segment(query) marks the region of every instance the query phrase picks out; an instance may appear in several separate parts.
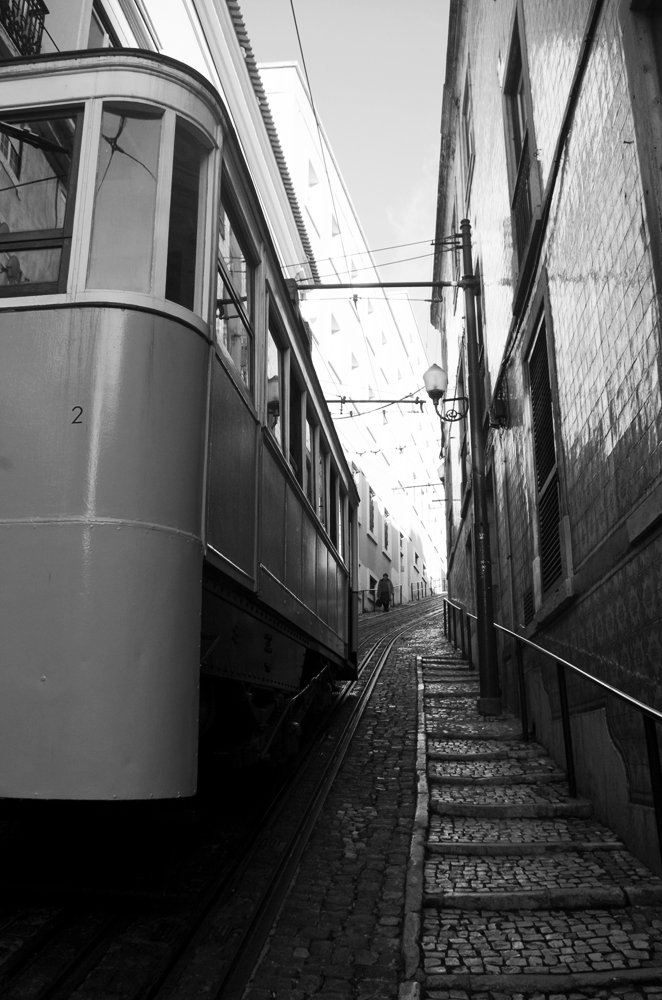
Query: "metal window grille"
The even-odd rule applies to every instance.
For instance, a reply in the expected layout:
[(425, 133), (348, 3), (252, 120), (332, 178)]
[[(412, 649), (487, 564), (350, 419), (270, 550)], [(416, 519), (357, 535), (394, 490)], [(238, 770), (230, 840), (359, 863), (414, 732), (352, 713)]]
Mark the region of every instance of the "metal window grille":
[(525, 250), (531, 227), (533, 217), (531, 196), (530, 175), (531, 166), (528, 133), (524, 137), (522, 152), (520, 158), (516, 182), (513, 195), (512, 204), (518, 260), (521, 261)]
[(374, 534), (375, 524), (375, 509), (374, 498), (375, 494), (371, 487), (369, 490), (369, 528), (370, 532)]
[(22, 56), (38, 55), (40, 51), (45, 17), (48, 10), (43, 0), (1, 0), (0, 5), (0, 21)]
[(387, 552), (389, 548), (389, 512), (385, 508), (384, 513), (384, 548)]
[(544, 592), (562, 575), (562, 566), (560, 536), (560, 510), (558, 473), (555, 446), (551, 388), (546, 334), (544, 320), (541, 321), (535, 343), (530, 355), (529, 365), (533, 422), (534, 456), (537, 493), (538, 497), (538, 521), (542, 582)]

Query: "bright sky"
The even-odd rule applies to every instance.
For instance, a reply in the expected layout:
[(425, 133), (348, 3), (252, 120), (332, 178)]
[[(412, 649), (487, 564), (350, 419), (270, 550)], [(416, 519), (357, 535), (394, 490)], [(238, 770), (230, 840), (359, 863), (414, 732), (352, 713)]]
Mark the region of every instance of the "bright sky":
[[(302, 0), (293, 0), (314, 101), (371, 249), (422, 241), (418, 245), (376, 254), (382, 280), (429, 280), (431, 276), (439, 153), (441, 108), (448, 20), (448, 0)], [(239, 0), (257, 62), (296, 60), (301, 63), (290, 0)], [(427, 330), (430, 306), (419, 303), (415, 307), (421, 333)], [(380, 267), (385, 261), (421, 255), (421, 259), (392, 266)], [(409, 298), (429, 298), (429, 291), (412, 289)]]

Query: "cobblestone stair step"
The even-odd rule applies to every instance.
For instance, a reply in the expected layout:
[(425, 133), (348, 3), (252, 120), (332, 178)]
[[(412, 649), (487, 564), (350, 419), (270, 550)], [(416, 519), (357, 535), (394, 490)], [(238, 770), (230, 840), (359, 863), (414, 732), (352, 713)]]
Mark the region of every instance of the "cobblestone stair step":
[(456, 786), (469, 785), (473, 787), (480, 786), (493, 786), (498, 787), (519, 784), (528, 784), (532, 785), (559, 782), (565, 780), (565, 772), (558, 770), (551, 772), (538, 772), (480, 776), (467, 774), (456, 774), (438, 773), (428, 767), (428, 779), (430, 783), (440, 785), (452, 785)]
[(457, 787), (453, 786), (433, 787), (431, 791), (430, 802), (431, 811), (446, 816), (496, 819), (501, 818), (530, 819), (536, 818), (590, 817), (592, 811), (592, 803), (584, 798), (570, 799), (562, 795), (544, 797), (536, 792), (536, 786), (515, 785), (498, 787), (503, 794), (499, 797), (495, 795), (492, 801), (484, 799), (485, 791), (491, 790), (491, 786), (479, 786), (480, 796), (470, 795), (477, 789), (466, 785)]
[[(477, 713), (475, 684), (467, 684), (468, 678), (432, 669), (423, 661), (425, 737), (430, 814), (423, 880), (423, 950), (426, 994), (432, 1000), (504, 1000), (517, 994), (518, 1000), (568, 1000), (558, 992), (609, 985), (627, 996), (627, 983), (641, 983), (647, 996), (659, 1000), (645, 984), (662, 984), (662, 922), (659, 909), (645, 910), (662, 903), (662, 881), (629, 854), (614, 833), (593, 820), (590, 800), (570, 799), (564, 773), (539, 745), (523, 742), (519, 720), (509, 715), (489, 720)], [(608, 990), (603, 1000), (618, 1000)], [(584, 1000), (577, 992), (571, 1000)]]
[[(498, 989), (502, 996), (514, 990), (520, 996), (536, 989), (559, 996), (559, 991), (592, 985), (615, 984), (616, 977), (635, 983), (662, 983), (662, 929), (659, 911), (640, 907), (595, 910), (567, 913), (551, 911), (505, 913), (426, 910), (423, 918), (422, 943), (428, 989)], [(620, 995), (627, 991), (617, 987), (609, 996)], [(429, 997), (441, 996), (435, 992), (428, 992)]]
[(636, 905), (656, 905), (662, 902), (662, 879), (653, 876), (649, 870), (626, 851), (597, 851), (586, 854), (568, 852), (543, 856), (524, 856), (506, 855), (502, 857), (448, 856), (433, 855), (425, 864), (425, 882), (424, 905), (479, 910), (488, 908), (502, 911), (517, 909), (580, 909)]
[(547, 850), (581, 850), (590, 844), (601, 850), (625, 849), (615, 833), (592, 818), (520, 819), (481, 819), (433, 815), (430, 820), (426, 849), (432, 853), (464, 844), (469, 845), (473, 854), (475, 849), (483, 849), (486, 855), (493, 853), (492, 848), (498, 849), (497, 853), (517, 853), (518, 847), (522, 844)]
[[(426, 700), (432, 701), (438, 699), (448, 700), (453, 699), (467, 699), (471, 698), (475, 699), (479, 691), (478, 685), (472, 688), (464, 686), (460, 687), (460, 685), (449, 684), (444, 686), (449, 690), (431, 690), (426, 691)], [(435, 685), (438, 689), (441, 685)]]
[(426, 734), (428, 738), (447, 741), (461, 740), (482, 742), (489, 741), (503, 742), (507, 741), (522, 742), (521, 730), (510, 729), (512, 730), (498, 729), (487, 722), (478, 733), (472, 724), (460, 725), (455, 723), (450, 726), (428, 724), (426, 728)]
[(513, 844), (497, 843), (480, 844), (469, 841), (460, 841), (451, 843), (431, 843), (427, 845), (427, 851), (431, 854), (456, 855), (469, 855), (490, 857), (512, 855), (535, 855), (565, 852), (589, 853), (598, 850), (626, 850), (625, 846), (621, 841), (605, 844), (599, 841), (581, 841), (550, 843), (531, 841), (521, 841)]
[(429, 760), (479, 761), (484, 760), (493, 761), (507, 759), (533, 759), (547, 756), (546, 751), (540, 745), (533, 743), (523, 743), (488, 741), (483, 742), (472, 740), (448, 740), (438, 741), (435, 747), (435, 737), (428, 734), (428, 748), (427, 755)]

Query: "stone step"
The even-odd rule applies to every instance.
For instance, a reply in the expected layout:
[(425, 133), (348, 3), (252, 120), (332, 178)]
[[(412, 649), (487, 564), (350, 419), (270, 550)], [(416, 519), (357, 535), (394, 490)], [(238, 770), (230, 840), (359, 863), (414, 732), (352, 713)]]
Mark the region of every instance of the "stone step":
[(615, 833), (592, 818), (569, 817), (550, 819), (496, 818), (492, 819), (433, 815), (430, 819), (426, 849), (433, 853), (456, 851), (459, 845), (469, 845), (468, 853), (502, 854), (517, 853), (522, 843), (532, 850), (539, 847), (543, 850), (584, 850), (589, 845), (597, 845), (594, 849), (624, 849)]
[(466, 685), (449, 683), (444, 685), (438, 684), (426, 686), (425, 695), (426, 699), (442, 699), (446, 700), (453, 699), (466, 699), (470, 698), (475, 700), (479, 692), (478, 684), (474, 687), (467, 687)]
[(569, 852), (538, 856), (477, 857), (472, 855), (445, 856), (435, 855), (426, 861), (424, 873), (424, 902), (426, 906), (451, 907), (460, 909), (509, 911), (519, 909), (583, 909), (640, 905), (659, 905), (662, 901), (662, 878), (657, 877), (626, 851), (598, 851), (588, 854)]
[[(653, 968), (620, 972), (588, 972), (545, 974), (516, 973), (474, 974), (462, 973), (458, 974), (430, 975), (426, 977), (426, 996), (432, 1000), (441, 997), (445, 1000), (491, 1000), (497, 998), (504, 1000), (515, 997), (519, 1000), (589, 1000), (641, 1000), (642, 994), (634, 991), (638, 985), (644, 989), (646, 1000), (662, 1000), (662, 965)], [(579, 990), (590, 990), (588, 994), (576, 992)]]
[(437, 782), (495, 785), (501, 784), (558, 782), (566, 780), (566, 775), (551, 758), (539, 757), (512, 759), (471, 761), (443, 760), (433, 759), (428, 757), (428, 776), (430, 781)]
[(428, 988), (497, 989), (504, 997), (513, 991), (521, 995), (538, 989), (545, 994), (549, 991), (558, 997), (560, 990), (576, 989), (582, 985), (617, 985), (618, 980), (635, 983), (661, 983), (662, 978), (654, 979), (662, 970), (662, 923), (659, 912), (651, 907), (611, 908), (566, 914), (558, 911), (519, 912), (476, 914), (469, 911), (428, 909), (423, 913), (422, 942)]
[(455, 719), (451, 725), (438, 724), (426, 719), (426, 735), (430, 738), (447, 741), (459, 740), (490, 741), (502, 742), (507, 741), (513, 741), (522, 742), (521, 725), (515, 726), (499, 726), (494, 724), (486, 723), (480, 728), (473, 722), (463, 724)]
[(428, 734), (428, 759), (432, 760), (481, 761), (479, 760), (493, 761), (506, 759), (519, 760), (546, 756), (546, 751), (538, 743), (510, 742), (467, 740), (439, 740)]
[(440, 815), (493, 818), (551, 818), (572, 816), (587, 817), (591, 815), (592, 807), (590, 800), (579, 797), (570, 800), (567, 788), (563, 783), (552, 783), (543, 786), (522, 784), (493, 786), (487, 785), (474, 786), (466, 784), (432, 786), (430, 797), (430, 809)]
[(462, 774), (452, 775), (444, 773), (441, 774), (429, 769), (428, 774), (428, 779), (431, 784), (460, 786), (467, 785), (474, 787), (504, 786), (518, 784), (528, 784), (533, 785), (564, 781), (566, 777), (565, 772), (558, 770), (551, 772), (533, 772), (529, 774), (521, 772), (509, 775), (479, 776), (473, 776), (469, 774)]
[(571, 851), (583, 853), (599, 850), (626, 850), (625, 846), (621, 841), (605, 844), (599, 841), (582, 841), (562, 843), (520, 842), (513, 844), (492, 843), (484, 844), (467, 841), (452, 843), (426, 843), (426, 849), (430, 854), (486, 856), (491, 857), (510, 855), (537, 855), (556, 852)]

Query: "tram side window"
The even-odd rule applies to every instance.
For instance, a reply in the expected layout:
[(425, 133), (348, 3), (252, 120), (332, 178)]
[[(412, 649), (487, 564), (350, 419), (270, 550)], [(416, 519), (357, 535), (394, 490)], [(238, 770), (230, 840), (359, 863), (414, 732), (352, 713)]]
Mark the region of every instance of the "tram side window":
[(0, 296), (52, 293), (65, 290), (73, 219), (76, 143), (82, 120), (82, 112), (68, 110), (6, 116), (0, 122)]
[(253, 295), (254, 269), (242, 238), (225, 202), (222, 202), (220, 212), (216, 325), (216, 339), (230, 357), (247, 388), (253, 390)]
[(314, 499), (314, 482), (313, 478), (314, 474), (313, 470), (314, 454), (314, 429), (309, 419), (307, 417), (305, 428), (305, 493), (312, 506)]
[(95, 188), (95, 199), (87, 282), (89, 288), (110, 288), (149, 293), (152, 289), (153, 254), (158, 165), (162, 118), (161, 111), (147, 110), (131, 104), (104, 103)]
[(340, 502), (338, 475), (331, 463), (330, 474), (330, 508), (329, 531), (332, 543), (338, 548), (339, 500)]
[(290, 381), (289, 433), (289, 459), (290, 465), (299, 484), (303, 486), (302, 463), (302, 392), (293, 374), (291, 374)]
[(318, 459), (318, 516), (321, 523), (327, 528), (327, 465), (328, 453), (323, 444), (320, 437), (320, 443)]
[(206, 155), (206, 151), (201, 142), (194, 137), (184, 121), (178, 117), (175, 133), (166, 276), (166, 298), (193, 311), (195, 303), (197, 258), (200, 254), (198, 235), (200, 226), (200, 217), (202, 170)]
[(344, 561), (346, 557), (345, 544), (345, 521), (346, 493), (345, 495), (341, 489), (339, 496), (338, 507), (338, 534), (337, 549), (339, 554)]
[(283, 356), (270, 327), (268, 332), (267, 347), (267, 422), (269, 428), (282, 450), (283, 444), (282, 432)]

